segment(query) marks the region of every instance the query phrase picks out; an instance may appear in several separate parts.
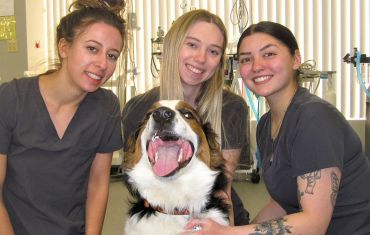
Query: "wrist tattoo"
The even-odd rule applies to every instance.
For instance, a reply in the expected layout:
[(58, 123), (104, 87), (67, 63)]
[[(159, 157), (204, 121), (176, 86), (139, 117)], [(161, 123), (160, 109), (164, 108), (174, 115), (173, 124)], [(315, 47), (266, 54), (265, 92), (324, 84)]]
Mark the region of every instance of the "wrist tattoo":
[(256, 225), (254, 229), (255, 229), (254, 232), (248, 234), (251, 235), (277, 235), (292, 234), (291, 229), (293, 227), (286, 224), (285, 225), (286, 219), (282, 218), (278, 218), (278, 219), (271, 220), (267, 222), (266, 222)]

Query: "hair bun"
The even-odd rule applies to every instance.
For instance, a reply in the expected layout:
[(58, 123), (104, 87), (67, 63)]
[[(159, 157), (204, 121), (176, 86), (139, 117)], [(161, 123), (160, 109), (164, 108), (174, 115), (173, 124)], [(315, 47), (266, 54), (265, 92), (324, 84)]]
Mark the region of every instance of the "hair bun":
[(115, 13), (116, 14), (120, 14), (123, 10), (124, 12), (125, 4), (125, 0), (75, 0), (71, 5), (69, 9), (71, 10), (72, 8), (76, 10), (79, 10), (85, 8), (102, 8), (110, 11)]

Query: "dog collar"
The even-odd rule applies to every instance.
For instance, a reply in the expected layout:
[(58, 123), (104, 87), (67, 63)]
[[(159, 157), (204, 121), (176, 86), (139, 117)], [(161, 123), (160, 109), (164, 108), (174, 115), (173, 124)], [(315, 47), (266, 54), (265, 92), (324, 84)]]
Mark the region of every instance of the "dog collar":
[(170, 212), (166, 212), (162, 207), (158, 206), (152, 206), (148, 201), (144, 199), (144, 207), (149, 208), (151, 208), (158, 212), (170, 215), (188, 215), (190, 214), (188, 209), (181, 209), (181, 210), (176, 208), (172, 211)]

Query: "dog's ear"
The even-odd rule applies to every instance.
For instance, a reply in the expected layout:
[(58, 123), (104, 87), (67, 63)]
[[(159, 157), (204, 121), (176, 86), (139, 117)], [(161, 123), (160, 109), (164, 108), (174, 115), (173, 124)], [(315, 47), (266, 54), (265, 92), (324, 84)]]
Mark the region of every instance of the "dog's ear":
[(220, 146), (217, 140), (217, 136), (215, 132), (213, 130), (209, 122), (203, 124), (203, 128), (202, 128), (205, 134), (206, 138), (208, 142), (208, 144), (211, 150), (216, 149), (220, 149)]
[(217, 140), (217, 135), (212, 128), (209, 122), (202, 124), (203, 133), (204, 131), (207, 140), (210, 151), (210, 157), (211, 157), (210, 161), (210, 165), (211, 169), (216, 170), (220, 170), (224, 165), (224, 160), (222, 156), (221, 149), (220, 145)]
[(134, 133), (129, 136), (128, 141), (128, 150), (124, 154), (123, 160), (121, 165), (122, 169), (127, 170), (132, 169), (133, 166), (137, 164), (137, 163), (140, 159), (141, 153), (140, 139), (139, 138), (140, 135), (144, 125), (145, 125), (147, 118), (146, 116), (145, 119), (141, 122), (139, 126)]
[(145, 115), (143, 120), (139, 123), (138, 127), (133, 134), (130, 135), (128, 139), (128, 150), (124, 154), (122, 165), (121, 164), (122, 169), (132, 169), (132, 168), (140, 159), (141, 153), (141, 149), (139, 136), (140, 136), (142, 131), (145, 127), (146, 124), (149, 119), (151, 114), (152, 114), (154, 108), (152, 107)]

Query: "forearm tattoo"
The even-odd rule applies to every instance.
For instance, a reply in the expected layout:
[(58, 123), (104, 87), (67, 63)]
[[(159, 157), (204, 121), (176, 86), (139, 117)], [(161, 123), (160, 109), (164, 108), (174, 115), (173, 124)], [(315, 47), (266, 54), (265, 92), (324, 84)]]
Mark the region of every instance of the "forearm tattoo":
[(298, 188), (297, 195), (297, 196), (299, 207), (299, 211), (303, 211), (301, 204), (301, 199), (304, 194), (304, 192), (300, 192)]
[(333, 207), (335, 206), (336, 200), (338, 194), (339, 188), (339, 179), (336, 173), (334, 172), (332, 172), (331, 175), (331, 186), (332, 190), (331, 197), (331, 202)]
[(282, 218), (277, 218), (279, 219), (272, 220), (256, 225), (255, 228), (254, 232), (248, 234), (251, 235), (277, 235), (292, 234), (291, 230), (292, 226), (290, 226), (285, 223), (286, 221), (286, 219)]
[(306, 188), (304, 192), (310, 194), (314, 194), (314, 188), (316, 184), (316, 181), (321, 178), (321, 170), (317, 170), (319, 171), (312, 172), (301, 176), (299, 177), (303, 179), (303, 180), (307, 180), (307, 184)]

